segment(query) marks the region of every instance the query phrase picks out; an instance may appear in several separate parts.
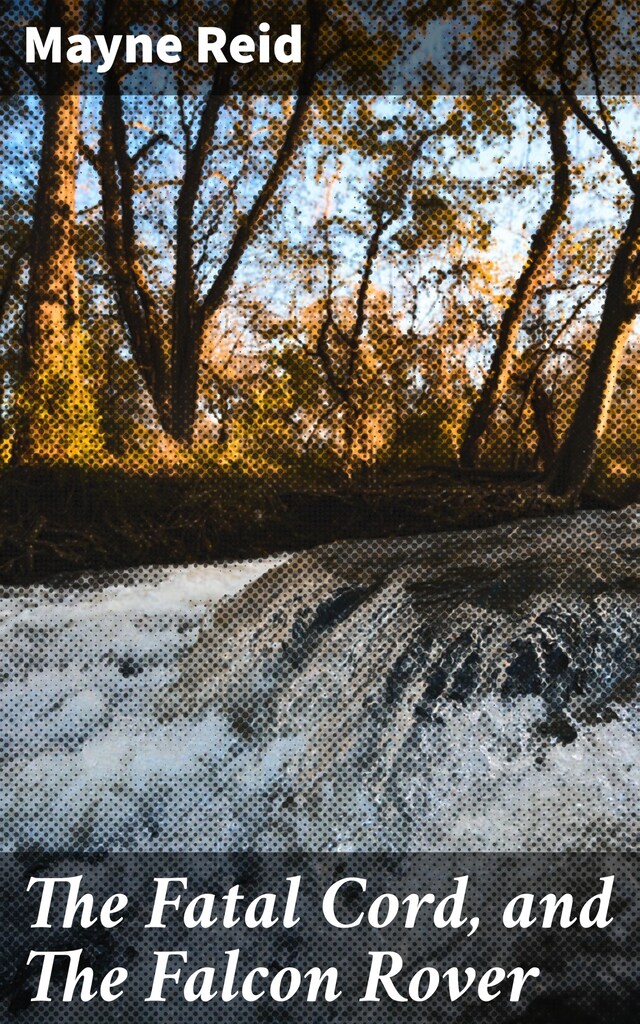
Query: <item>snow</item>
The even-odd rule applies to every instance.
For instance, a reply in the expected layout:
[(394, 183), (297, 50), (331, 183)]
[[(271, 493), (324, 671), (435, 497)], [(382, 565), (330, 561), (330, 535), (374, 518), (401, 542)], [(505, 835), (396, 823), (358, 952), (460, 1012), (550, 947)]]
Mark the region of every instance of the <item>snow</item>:
[[(253, 582), (289, 560), (285, 557), (224, 565), (132, 570), (113, 580), (87, 580), (61, 587), (36, 586), (5, 591), (0, 612), (1, 657), (0, 724), (4, 777), (0, 806), (3, 849), (279, 850), (417, 849), (500, 850), (628, 849), (637, 847), (636, 809), (640, 790), (640, 732), (637, 699), (619, 706), (612, 720), (580, 724), (576, 741), (567, 745), (541, 737), (536, 728), (545, 715), (541, 699), (532, 695), (512, 700), (481, 692), (469, 702), (444, 704), (436, 721), (428, 722), (395, 764), (392, 788), (371, 782), (384, 771), (355, 763), (347, 752), (333, 751), (332, 768), (310, 789), (305, 780), (317, 753), (317, 703), (305, 717), (304, 690), (285, 694), (287, 728), (244, 729), (238, 723), (247, 689), (260, 696), (266, 688), (244, 650), (223, 651), (235, 663), (236, 692), (209, 646), (195, 646), (215, 610), (237, 615), (237, 600)], [(226, 698), (191, 713), (165, 718), (163, 693), (184, 676), (184, 657), (195, 650), (211, 683), (219, 679)], [(317, 694), (331, 704), (332, 685), (353, 651), (336, 651), (336, 661), (317, 674)]]

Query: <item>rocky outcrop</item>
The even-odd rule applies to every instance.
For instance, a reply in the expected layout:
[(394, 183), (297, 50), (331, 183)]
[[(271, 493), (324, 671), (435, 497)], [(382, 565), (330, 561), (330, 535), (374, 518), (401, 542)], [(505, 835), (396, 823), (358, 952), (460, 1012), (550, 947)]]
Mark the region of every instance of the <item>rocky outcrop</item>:
[(640, 606), (638, 508), (617, 512), (586, 511), (576, 515), (524, 521), (495, 528), (396, 540), (336, 543), (295, 555), (255, 581), (228, 604), (219, 604), (187, 661), (180, 683), (163, 696), (162, 715), (191, 714), (212, 704), (229, 712), (243, 735), (272, 729), (284, 733), (297, 731), (300, 715), (317, 731), (319, 749), (344, 750), (367, 734), (367, 756), (397, 749), (422, 722), (436, 719), (445, 702), (463, 703), (490, 691), (511, 702), (527, 695), (541, 698), (547, 713), (540, 729), (569, 743), (579, 722), (602, 720), (615, 713), (611, 706), (634, 695), (639, 676), (638, 627)]
[(640, 759), (638, 680), (638, 508), (619, 512), (589, 512), (486, 529), (393, 540), (336, 543), (267, 563), (138, 571), (113, 579), (60, 588), (30, 588), (7, 596), (0, 620), (0, 734), (4, 775), (4, 849), (432, 850), (636, 850)]

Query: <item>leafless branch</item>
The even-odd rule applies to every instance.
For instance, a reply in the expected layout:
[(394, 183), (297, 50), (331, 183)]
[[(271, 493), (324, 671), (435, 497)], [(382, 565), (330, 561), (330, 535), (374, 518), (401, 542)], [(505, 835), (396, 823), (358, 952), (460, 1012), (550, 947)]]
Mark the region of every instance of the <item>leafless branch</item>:
[[(603, 119), (605, 127), (601, 127), (578, 100), (573, 89), (569, 86), (566, 64), (566, 42), (576, 14), (576, 6), (574, 1), (567, 29), (560, 31), (560, 43), (555, 64), (563, 96), (574, 114), (583, 125), (605, 148), (622, 174), (634, 197), (640, 197), (640, 177), (635, 172), (629, 159), (612, 136), (606, 114)], [(600, 94), (601, 114), (603, 109), (599, 76), (595, 51), (591, 44), (590, 49), (591, 66), (596, 88), (596, 93)], [(600, 4), (598, 0), (590, 6), (594, 9)]]
[(42, 98), (46, 93), (46, 88), (45, 84), (39, 77), (33, 67), (26, 62), (19, 54), (15, 52), (5, 39), (0, 38), (0, 48), (10, 59), (16, 68), (22, 71), (32, 82), (35, 85), (37, 94)]

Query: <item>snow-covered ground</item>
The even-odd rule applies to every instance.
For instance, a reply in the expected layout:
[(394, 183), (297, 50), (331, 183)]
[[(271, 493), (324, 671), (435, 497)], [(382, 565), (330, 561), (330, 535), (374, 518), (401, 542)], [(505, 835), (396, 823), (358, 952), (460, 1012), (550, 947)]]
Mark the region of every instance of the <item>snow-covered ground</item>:
[[(115, 578), (50, 589), (44, 586), (8, 591), (0, 603), (1, 657), (0, 723), (3, 764), (2, 805), (2, 848), (212, 850), (342, 849), (487, 850), (637, 849), (640, 784), (640, 720), (637, 696), (613, 705), (614, 713), (578, 723), (575, 741), (563, 744), (537, 728), (546, 717), (542, 696), (529, 693), (508, 699), (484, 689), (463, 701), (443, 701), (436, 716), (420, 724), (389, 762), (372, 763), (370, 743), (341, 748), (340, 732), (318, 734), (319, 719), (336, 713), (336, 685), (347, 684), (358, 646), (338, 629), (306, 672), (305, 690), (256, 676), (255, 650), (240, 649), (237, 630), (213, 645), (197, 638), (240, 615), (250, 619), (254, 605), (252, 582), (271, 572), (275, 581), (295, 556), (208, 567), (134, 570)], [(174, 705), (196, 665), (192, 688), (200, 690), (203, 678), (214, 697), (206, 701), (185, 702), (186, 714)], [(366, 621), (372, 637), (383, 629), (379, 604)], [(330, 769), (318, 769), (319, 743), (330, 746)], [(280, 690), (277, 714), (266, 698), (274, 688)], [(353, 708), (364, 703), (354, 690)]]

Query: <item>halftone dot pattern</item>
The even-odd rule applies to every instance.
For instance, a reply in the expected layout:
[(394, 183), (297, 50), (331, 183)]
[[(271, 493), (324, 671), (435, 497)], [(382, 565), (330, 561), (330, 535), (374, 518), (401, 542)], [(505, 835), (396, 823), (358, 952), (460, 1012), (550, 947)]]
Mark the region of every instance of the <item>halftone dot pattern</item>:
[[(18, 865), (66, 853), (111, 854), (221, 853), (585, 852), (600, 856), (638, 850), (640, 766), (638, 702), (638, 276), (640, 168), (637, 92), (619, 36), (637, 35), (637, 15), (629, 4), (478, 5), (477, 15), (445, 3), (389, 7), (313, 3), (291, 5), (304, 28), (300, 63), (239, 73), (229, 65), (199, 66), (190, 52), (169, 78), (136, 78), (121, 56), (101, 76), (73, 62), (26, 66), (17, 42), (27, 21), (73, 34), (92, 25), (110, 34), (141, 28), (130, 4), (50, 0), (8, 5), (1, 71), (1, 471), (0, 484), (2, 839), (9, 890)], [(639, 987), (620, 936), (613, 943), (567, 963), (566, 991), (521, 1009), (520, 1021), (559, 1021), (572, 1004), (587, 1022), (606, 1019), (607, 999), (623, 1021)], [(219, 18), (233, 35), (269, 19), (275, 36), (292, 25), (283, 7), (153, 3), (138, 16), (194, 40), (194, 28)], [(30, 983), (8, 953), (10, 1012), (50, 1021), (57, 1012), (28, 1006)], [(478, 1006), (454, 1019), (508, 1019)], [(264, 1006), (258, 1020), (298, 1020), (293, 1016)], [(587, 885), (588, 858), (576, 865), (576, 883)], [(500, 888), (487, 867), (488, 898)], [(338, 1006), (335, 1019), (359, 1019)]]
[[(15, 900), (2, 908), (3, 933), (11, 943), (11, 957), (3, 953), (3, 967), (26, 959), (35, 937), (28, 924), (37, 910), (39, 882), (28, 896), (17, 884), (39, 870), (75, 873), (81, 863), (85, 888), (102, 900), (117, 888), (131, 896), (123, 921), (114, 929), (95, 929), (90, 936), (76, 924), (65, 932), (57, 924), (63, 900), (54, 897), (47, 948), (69, 948), (70, 940), (83, 950), (81, 963), (101, 976), (115, 964), (127, 968), (128, 977), (117, 1004), (92, 1000), (97, 1020), (208, 1020), (213, 1010), (224, 1021), (265, 1020), (371, 1021), (383, 1012), (386, 1019), (423, 1020), (426, 1009), (434, 1021), (520, 1021), (559, 1024), (566, 1019), (633, 1022), (636, 1018), (638, 933), (637, 904), (637, 857), (614, 855), (419, 855), (254, 855), (120, 855), (76, 861), (60, 857), (47, 863), (26, 859), (17, 866), (1, 862)], [(51, 1003), (29, 1003), (34, 991), (34, 972), (20, 967), (13, 976), (9, 1011), (28, 1020), (82, 1020), (88, 1007), (79, 1001), (61, 1004), (64, 970), (56, 971), (50, 985)], [(502, 913), (523, 914), (522, 900), (513, 903), (515, 893), (531, 892), (536, 913), (545, 913), (532, 894), (571, 892), (572, 907), (565, 900), (554, 910), (555, 928), (505, 928)], [(244, 900), (235, 906), (236, 924), (186, 928), (183, 919), (188, 900), (212, 900), (219, 908), (233, 884)], [(299, 925), (254, 928), (244, 920), (267, 913), (268, 893), (278, 893), (275, 911), (281, 913), (293, 890)], [(392, 968), (394, 1000), (378, 985), (378, 1002), (363, 1002), (372, 963), (371, 945), (385, 952), (384, 974)], [(187, 878), (187, 888), (172, 882), (166, 895), (181, 902), (162, 909), (163, 930), (148, 927), (157, 878)], [(613, 920), (605, 929), (565, 927), (572, 911), (594, 915), (605, 892)], [(334, 973), (337, 998), (308, 998), (310, 964)], [(460, 928), (440, 928), (436, 922), (442, 900), (452, 899), (462, 897), (467, 919)], [(156, 966), (160, 948), (185, 952), (168, 958), (171, 976), (161, 985), (162, 1001), (157, 1000)], [(258, 964), (262, 973), (249, 979), (252, 994), (265, 993), (256, 1002), (240, 998), (240, 986)], [(416, 916), (399, 899), (412, 893), (426, 896)], [(321, 909), (326, 892), (338, 881), (326, 918)], [(364, 918), (356, 928), (335, 928), (330, 914), (345, 925)], [(211, 998), (189, 1000), (189, 988)], [(484, 972), (496, 985), (483, 991)], [(456, 998), (456, 985), (472, 990)], [(292, 995), (279, 1002), (273, 991)], [(156, 1000), (147, 999), (155, 986)]]
[(141, 571), (123, 578), (9, 592), (4, 619), (3, 745), (6, 759), (5, 848), (57, 850), (334, 850), (371, 849), (569, 850), (636, 849), (638, 836), (637, 595), (632, 589), (637, 511), (597, 512), (416, 539), (342, 542), (291, 556), (232, 565)]

